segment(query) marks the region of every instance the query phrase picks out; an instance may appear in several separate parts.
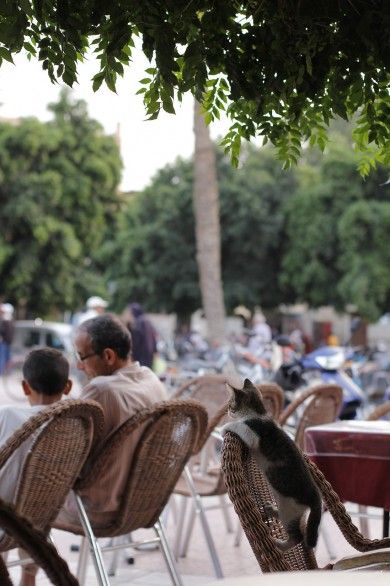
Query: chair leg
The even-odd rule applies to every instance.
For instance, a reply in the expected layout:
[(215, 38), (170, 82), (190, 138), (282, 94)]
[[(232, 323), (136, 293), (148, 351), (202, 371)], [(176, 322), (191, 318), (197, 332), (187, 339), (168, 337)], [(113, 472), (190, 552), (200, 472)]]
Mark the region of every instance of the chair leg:
[(77, 572), (77, 578), (79, 582), (80, 586), (84, 586), (86, 578), (87, 567), (89, 552), (88, 542), (86, 537), (82, 537), (79, 552)]
[(185, 517), (187, 505), (187, 497), (181, 495), (181, 501), (178, 514), (178, 518), (176, 526), (176, 534), (174, 546), (174, 556), (177, 561), (179, 554), (179, 550), (180, 550), (183, 531)]
[(329, 527), (325, 524), (324, 519), (324, 514), (320, 525), (320, 534), (322, 535), (330, 560), (334, 560), (337, 558), (337, 554), (334, 549), (333, 544), (333, 537), (329, 532)]
[(364, 537), (368, 539), (370, 538), (369, 533), (369, 521), (366, 515), (367, 515), (367, 507), (363, 505), (358, 505), (358, 513), (361, 515), (365, 515), (359, 518), (359, 523), (361, 532)]
[(92, 528), (84, 508), (81, 498), (74, 492), (80, 520), (85, 534), (88, 540), (91, 554), (94, 564), (99, 586), (110, 586), (108, 576), (104, 566), (104, 564), (100, 547), (93, 533)]
[(191, 508), (190, 516), (188, 520), (186, 533), (181, 545), (180, 553), (180, 557), (185, 557), (187, 554), (188, 548), (194, 525), (196, 516), (196, 506), (194, 502)]
[(154, 526), (154, 529), (160, 541), (160, 545), (171, 579), (174, 586), (183, 586), (183, 582), (176, 566), (175, 560), (170, 548), (160, 519), (159, 519)]
[[(108, 570), (108, 574), (110, 577), (115, 576), (117, 568), (119, 556), (119, 551), (120, 550), (116, 549), (112, 552), (112, 556), (110, 566)], [(111, 539), (109, 543), (109, 546), (116, 545), (122, 542), (125, 543), (125, 541), (122, 536), (120, 537), (116, 537)]]
[(199, 495), (196, 491), (188, 465), (184, 469), (185, 477), (196, 507), (196, 512), (199, 516), (211, 558), (216, 576), (218, 579), (222, 579), (223, 575), (217, 552), (215, 546), (211, 533), (204, 509)]
[(234, 531), (230, 514), (229, 513), (229, 508), (227, 503), (226, 502), (226, 495), (220, 495), (219, 497), (220, 505), (224, 518), (227, 532), (229, 533), (233, 533)]
[(234, 543), (234, 546), (237, 547), (240, 545), (243, 531), (242, 526), (240, 522), (238, 522), (237, 527)]

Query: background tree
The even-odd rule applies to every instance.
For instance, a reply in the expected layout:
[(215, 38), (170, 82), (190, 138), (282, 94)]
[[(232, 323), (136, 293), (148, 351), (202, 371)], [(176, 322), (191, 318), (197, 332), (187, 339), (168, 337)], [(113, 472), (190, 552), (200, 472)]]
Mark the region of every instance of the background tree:
[(103, 280), (93, 269), (93, 257), (102, 240), (106, 227), (111, 221), (119, 203), (117, 188), (120, 179), (121, 163), (117, 145), (112, 137), (105, 136), (99, 123), (89, 118), (84, 101), (72, 101), (67, 93), (63, 91), (58, 102), (50, 106), (54, 119), (46, 124), (33, 119), (22, 120), (16, 125), (0, 124), (0, 221), (2, 228), (0, 235), (0, 297), (5, 297), (31, 315), (39, 313), (46, 316), (56, 309), (74, 308), (92, 292), (103, 291)]
[(190, 90), (205, 105), (209, 122), (225, 109), (234, 122), (224, 142), (236, 162), (241, 139), (261, 134), (277, 147), (278, 156), (287, 164), (298, 160), (301, 142), (309, 139), (324, 149), (329, 121), (337, 115), (346, 119), (358, 111), (355, 136), (356, 147), (365, 154), (360, 163), (361, 173), (367, 173), (377, 160), (385, 164), (390, 160), (389, 56), (390, 52), (390, 25), (387, 0), (322, 1), (302, 0), (298, 3), (287, 0), (239, 1), (195, 0), (125, 2), (114, 0), (109, 3), (99, 0), (56, 2), (25, 0), (8, 0), (0, 12), (0, 60), (12, 61), (12, 54), (25, 49), (30, 55), (38, 58), (53, 81), (60, 79), (71, 86), (77, 79), (77, 65), (91, 46), (100, 61), (100, 71), (92, 78), (95, 91), (104, 82), (114, 91), (116, 79), (130, 62), (135, 38), (140, 37), (143, 52), (155, 65), (147, 69), (142, 88), (148, 115), (154, 119), (161, 109), (174, 113), (173, 99)]
[(337, 145), (324, 157), (316, 171), (311, 173), (311, 184), (299, 189), (286, 205), (286, 216), (288, 248), (283, 258), (280, 282), (282, 288), (288, 288), (295, 296), (297, 301), (305, 301), (313, 306), (332, 305), (342, 311), (349, 302), (357, 305), (362, 315), (370, 319), (376, 319), (385, 309), (390, 290), (387, 274), (389, 261), (385, 235), (388, 228), (388, 204), (386, 200), (387, 186), (383, 185), (389, 172), (381, 167), (364, 182), (356, 171), (356, 160), (351, 151), (346, 150), (344, 141)]
[(219, 207), (220, 209), (215, 149), (199, 103), (195, 100), (194, 107), (194, 132), (195, 136), (194, 169), (193, 202), (196, 242), (196, 255), (202, 301), (208, 327), (208, 336), (211, 344), (222, 344), (225, 340), (225, 311), (222, 280), (221, 275), (221, 245)]
[[(178, 160), (174, 165), (168, 165), (158, 172), (148, 188), (130, 197), (123, 216), (103, 249), (108, 268), (107, 279), (115, 289), (115, 305), (119, 311), (132, 298), (142, 299), (150, 310), (176, 312), (182, 321), (188, 321), (190, 315), (202, 305), (197, 274), (194, 217), (191, 201), (193, 188), (193, 167), (191, 161)], [(277, 282), (281, 259), (285, 244), (283, 202), (293, 194), (297, 181), (294, 172), (282, 170), (270, 149), (247, 148), (244, 153), (242, 168), (234, 170), (225, 156), (217, 151), (217, 166), (220, 195), (221, 223), (222, 272), (226, 307), (229, 312), (241, 302), (251, 308), (260, 303), (265, 308), (273, 308), (287, 298)]]

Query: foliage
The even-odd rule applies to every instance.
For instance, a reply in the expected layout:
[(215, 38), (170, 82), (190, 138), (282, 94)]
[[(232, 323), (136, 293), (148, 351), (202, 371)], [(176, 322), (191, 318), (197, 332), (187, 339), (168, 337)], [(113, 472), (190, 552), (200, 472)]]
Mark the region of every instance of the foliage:
[(367, 181), (363, 182), (356, 170), (356, 159), (341, 144), (323, 158), (315, 182), (300, 189), (292, 196), (286, 206), (288, 249), (283, 259), (280, 280), (282, 286), (290, 289), (300, 301), (304, 300), (313, 306), (333, 305), (342, 311), (348, 303), (355, 304), (366, 318), (374, 320), (386, 309), (390, 294), (390, 283), (388, 273), (389, 259), (388, 242), (390, 204), (385, 201), (388, 186), (383, 185), (389, 172), (382, 168), (373, 173)]
[(102, 280), (94, 274), (92, 258), (102, 239), (106, 225), (118, 205), (117, 187), (120, 177), (121, 163), (117, 146), (113, 138), (104, 135), (99, 124), (88, 117), (85, 103), (81, 101), (72, 102), (67, 92), (62, 92), (58, 103), (50, 105), (55, 118), (46, 124), (33, 119), (23, 119), (16, 125), (4, 123), (0, 124), (0, 224), (5, 227), (0, 233), (0, 296), (20, 305), (25, 305), (28, 313), (48, 315), (52, 308), (72, 308), (102, 285)]
[[(106, 244), (106, 258), (111, 259), (107, 278), (116, 285), (116, 305), (119, 310), (131, 299), (138, 299), (154, 310), (177, 312), (182, 318), (196, 310), (201, 305), (197, 274), (193, 211), (191, 201), (193, 175), (191, 163), (179, 160), (174, 165), (165, 167), (155, 177), (150, 187), (130, 198), (127, 210), (111, 242)], [(253, 307), (260, 302), (265, 307), (273, 307), (285, 299), (281, 290), (277, 290), (277, 277), (280, 266), (284, 220), (282, 203), (296, 188), (293, 174), (281, 169), (271, 152), (266, 149), (259, 152), (250, 147), (245, 153), (242, 169), (234, 170), (223, 155), (218, 155), (218, 166), (221, 214), (222, 268), (226, 306), (230, 311), (240, 303)]]
[(208, 123), (226, 110), (234, 123), (223, 142), (237, 164), (242, 137), (248, 139), (259, 134), (276, 145), (279, 158), (288, 166), (298, 160), (302, 142), (308, 140), (323, 150), (326, 144), (328, 124), (336, 115), (348, 120), (354, 112), (359, 114), (354, 135), (357, 149), (363, 153), (358, 167), (364, 175), (378, 162), (390, 164), (390, 106), (389, 93), (390, 25), (387, 0), (325, 0), (321, 2), (282, 0), (145, 0), (141, 2), (89, 0), (39, 0), (3, 0), (0, 10), (0, 60), (12, 61), (12, 54), (25, 49), (31, 57), (38, 58), (52, 80), (61, 79), (70, 86), (77, 80), (77, 64), (91, 48), (100, 60), (100, 69), (93, 78), (93, 87), (96, 91), (104, 81), (114, 92), (117, 77), (131, 61), (135, 37), (141, 38), (143, 51), (151, 63), (140, 87), (149, 119), (155, 118), (161, 109), (174, 113), (174, 99), (189, 91), (202, 101)]

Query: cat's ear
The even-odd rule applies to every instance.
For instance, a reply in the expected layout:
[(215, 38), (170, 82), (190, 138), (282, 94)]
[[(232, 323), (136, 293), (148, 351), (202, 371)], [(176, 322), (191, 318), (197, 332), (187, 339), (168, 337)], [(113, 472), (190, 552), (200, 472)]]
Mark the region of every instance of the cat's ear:
[(226, 387), (227, 385), (228, 390), (232, 391), (233, 395), (238, 396), (243, 396), (245, 393), (243, 388), (238, 388), (230, 383), (228, 382), (226, 382)]
[(244, 381), (243, 391), (250, 391), (256, 390), (255, 386), (253, 384), (250, 380), (246, 378)]

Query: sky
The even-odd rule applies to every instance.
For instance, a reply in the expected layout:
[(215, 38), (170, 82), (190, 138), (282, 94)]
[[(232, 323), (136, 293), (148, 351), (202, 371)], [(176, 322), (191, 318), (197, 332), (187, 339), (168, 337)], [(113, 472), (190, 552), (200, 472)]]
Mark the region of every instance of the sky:
[[(97, 93), (93, 93), (91, 78), (99, 70), (97, 61), (92, 57), (79, 65), (79, 83), (74, 85), (73, 93), (75, 97), (84, 99), (87, 103), (90, 116), (98, 120), (108, 134), (115, 134), (119, 123), (121, 154), (124, 164), (121, 186), (122, 190), (127, 191), (144, 189), (158, 169), (169, 163), (174, 162), (177, 156), (188, 158), (193, 153), (194, 141), (192, 129), (193, 99), (190, 95), (184, 97), (182, 104), (176, 104), (176, 116), (162, 112), (156, 121), (147, 121), (141, 95), (135, 95), (140, 86), (139, 80), (145, 77), (144, 70), (151, 66), (141, 51), (137, 50), (134, 54), (134, 61), (127, 69), (123, 78), (118, 78), (116, 95), (103, 84)], [(3, 61), (0, 71), (0, 118), (12, 118), (35, 116), (41, 120), (50, 120), (50, 114), (46, 108), (48, 103), (55, 101), (63, 85), (51, 83), (47, 74), (42, 70), (40, 62), (33, 60), (29, 61), (25, 55), (19, 54), (14, 57), (14, 65)], [(211, 134), (214, 139), (224, 134), (229, 126), (228, 120), (211, 126)]]

